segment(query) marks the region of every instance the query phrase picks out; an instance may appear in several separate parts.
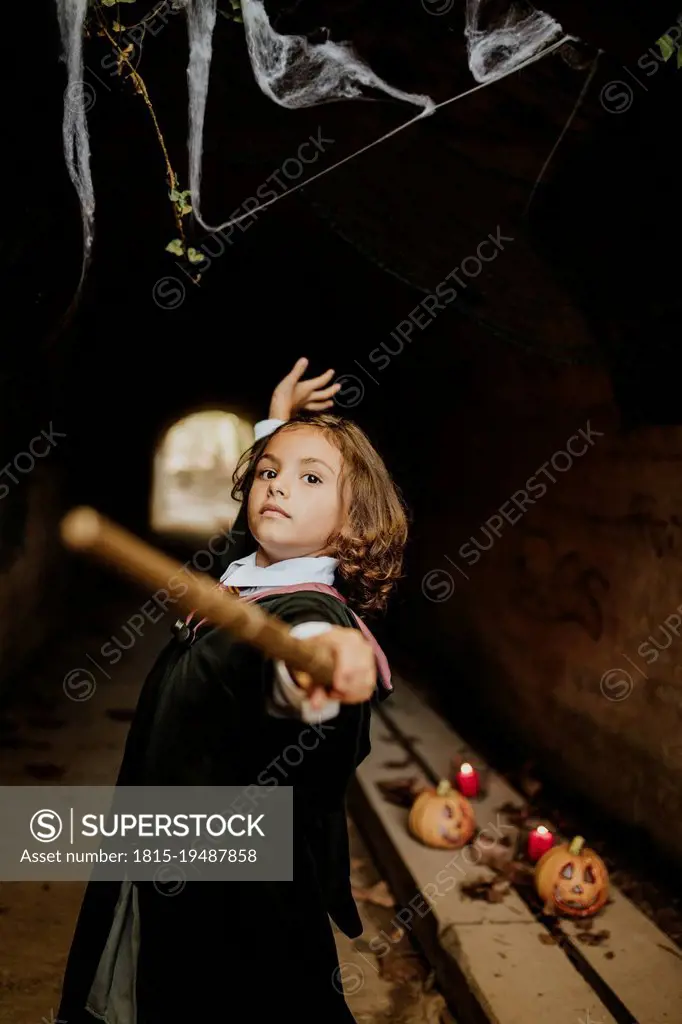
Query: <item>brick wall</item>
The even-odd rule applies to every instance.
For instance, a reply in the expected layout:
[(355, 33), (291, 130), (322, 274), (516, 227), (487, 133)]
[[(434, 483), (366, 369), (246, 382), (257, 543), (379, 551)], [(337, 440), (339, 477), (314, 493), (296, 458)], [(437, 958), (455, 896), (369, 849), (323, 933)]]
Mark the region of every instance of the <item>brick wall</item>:
[[(418, 646), (425, 635), (455, 672), (463, 651), (469, 652), (467, 685), (481, 689), (507, 730), (534, 751), (538, 749), (561, 779), (621, 820), (641, 826), (668, 854), (682, 856), (682, 427), (649, 428), (621, 434), (606, 374), (521, 360), (501, 352), (494, 368), (479, 359), (472, 362), (467, 399), (453, 412), (443, 411), (435, 428), (447, 453), (444, 470), (427, 481), (419, 504), (427, 527), (416, 531), (409, 607)], [(564, 456), (570, 436), (573, 453), (586, 447), (585, 455)], [(435, 468), (442, 457), (436, 450), (428, 460)], [(592, 444), (581, 443), (581, 430), (592, 435)], [(523, 489), (535, 503), (523, 503)]]

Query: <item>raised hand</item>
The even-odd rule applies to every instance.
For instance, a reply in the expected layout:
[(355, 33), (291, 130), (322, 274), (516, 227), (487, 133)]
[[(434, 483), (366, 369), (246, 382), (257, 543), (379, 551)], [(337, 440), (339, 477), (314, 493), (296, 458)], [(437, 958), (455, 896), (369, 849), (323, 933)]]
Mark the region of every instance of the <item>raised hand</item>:
[(314, 411), (321, 411), (334, 405), (332, 397), (340, 388), (341, 384), (335, 384), (325, 387), (334, 375), (334, 370), (330, 369), (317, 377), (301, 381), (302, 376), (310, 361), (305, 357), (298, 359), (291, 371), (278, 383), (273, 392), (270, 405), (269, 418), (287, 420), (291, 418), (303, 409)]

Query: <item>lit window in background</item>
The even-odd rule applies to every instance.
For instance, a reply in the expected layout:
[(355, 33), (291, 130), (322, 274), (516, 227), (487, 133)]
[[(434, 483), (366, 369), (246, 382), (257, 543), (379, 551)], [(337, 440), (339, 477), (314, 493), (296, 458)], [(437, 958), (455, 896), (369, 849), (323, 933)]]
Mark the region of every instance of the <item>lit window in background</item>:
[(231, 498), (232, 476), (239, 457), (254, 441), (253, 425), (234, 414), (219, 409), (190, 414), (171, 426), (159, 444), (154, 459), (151, 510), (151, 527), (155, 532), (206, 535), (232, 526), (240, 505)]

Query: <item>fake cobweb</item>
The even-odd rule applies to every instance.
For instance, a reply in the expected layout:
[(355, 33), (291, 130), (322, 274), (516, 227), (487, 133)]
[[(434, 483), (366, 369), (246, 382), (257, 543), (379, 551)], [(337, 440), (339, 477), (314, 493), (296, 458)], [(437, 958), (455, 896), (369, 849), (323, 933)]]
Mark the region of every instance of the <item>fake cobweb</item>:
[[(438, 104), (429, 96), (402, 91), (381, 78), (356, 54), (351, 44), (334, 42), (311, 43), (305, 36), (280, 35), (272, 27), (262, 0), (241, 0), (245, 38), (255, 79), (263, 93), (282, 107), (296, 109), (349, 100), (375, 98), (382, 94), (416, 108), (418, 112), (391, 131), (289, 190), (294, 191), (362, 154), (423, 117), (536, 61), (576, 37), (566, 35), (557, 20), (527, 4), (493, 0), (465, 0), (463, 25), (469, 68), (477, 86)], [(89, 144), (83, 84), (83, 29), (88, 0), (56, 0), (63, 48), (68, 74), (64, 106), (63, 132), (66, 166), (79, 198), (83, 220), (84, 249), (82, 281), (92, 253), (95, 202), (90, 171)], [(189, 182), (195, 219), (209, 231), (222, 230), (253, 214), (254, 210), (219, 225), (205, 224), (200, 211), (203, 130), (213, 49), (213, 34), (217, 13), (216, 0), (175, 0), (175, 5), (186, 9), (189, 43), (188, 84), (189, 88)], [(425, 10), (437, 14), (453, 7), (448, 1), (442, 11), (434, 6), (434, 0), (421, 0)], [(261, 205), (260, 210), (284, 197), (280, 195)]]
[(95, 200), (90, 165), (90, 154), (83, 81), (83, 30), (88, 0), (56, 0), (60, 32), (67, 69), (67, 84), (64, 96), (63, 129), (63, 141), (65, 158), (68, 172), (79, 198), (83, 227), (83, 261), (81, 277), (81, 284), (90, 259), (93, 241)]

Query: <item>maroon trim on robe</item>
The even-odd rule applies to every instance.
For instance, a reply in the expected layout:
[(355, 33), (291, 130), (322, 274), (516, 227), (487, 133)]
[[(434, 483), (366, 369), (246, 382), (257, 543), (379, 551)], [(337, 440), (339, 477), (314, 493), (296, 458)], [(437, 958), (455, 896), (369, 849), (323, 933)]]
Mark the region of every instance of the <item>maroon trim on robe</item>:
[[(309, 582), (310, 583), (294, 584), (267, 588), (256, 593), (240, 596), (238, 600), (247, 601), (254, 601), (273, 594), (281, 594), (302, 591), (315, 591), (325, 593), (335, 597), (347, 606), (346, 598), (334, 587), (328, 584)], [(364, 622), (353, 610), (349, 609), (360, 629), (367, 640), (373, 647), (377, 661), (381, 681), (385, 690), (392, 693), (393, 689), (390, 669), (387, 658), (372, 633)], [(207, 618), (203, 618), (193, 628), (194, 635)], [(188, 626), (195, 612), (191, 612), (186, 621)], [(223, 589), (231, 589), (220, 582), (217, 586)]]

